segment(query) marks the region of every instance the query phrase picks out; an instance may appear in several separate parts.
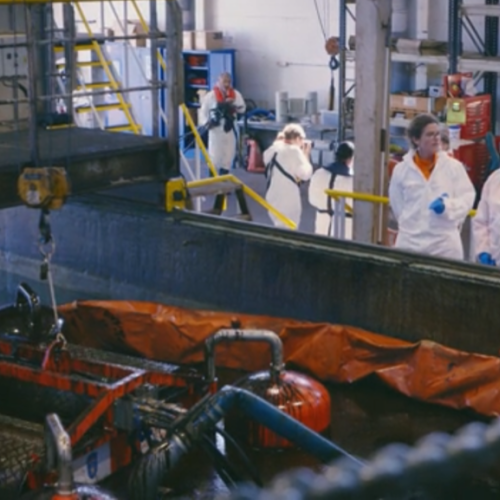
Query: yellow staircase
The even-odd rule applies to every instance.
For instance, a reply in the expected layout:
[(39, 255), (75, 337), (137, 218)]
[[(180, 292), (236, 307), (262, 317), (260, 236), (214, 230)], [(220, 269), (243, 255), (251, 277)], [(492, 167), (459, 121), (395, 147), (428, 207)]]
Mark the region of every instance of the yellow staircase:
[[(80, 17), (89, 40), (84, 43), (75, 43), (74, 50), (78, 52), (91, 51), (96, 56), (97, 60), (89, 61), (76, 61), (78, 85), (75, 90), (90, 93), (94, 90), (102, 90), (109, 89), (110, 91), (108, 95), (115, 96), (117, 103), (93, 104), (93, 97), (88, 95), (89, 105), (75, 108), (75, 113), (81, 114), (88, 113), (93, 113), (101, 129), (116, 132), (132, 132), (138, 135), (142, 134), (141, 127), (135, 120), (132, 113), (131, 106), (125, 99), (122, 92), (123, 89), (117, 77), (115, 77), (112, 61), (107, 58), (105, 50), (97, 40), (86, 18), (82, 8), (78, 2), (74, 2), (73, 4)], [(124, 114), (124, 123), (116, 126), (105, 126), (100, 114), (101, 112), (119, 110)], [(100, 82), (85, 83), (85, 78), (82, 69), (87, 67), (100, 68), (103, 70), (107, 80)], [(64, 46), (54, 48), (57, 53), (64, 52)], [(65, 67), (62, 63), (58, 68)]]

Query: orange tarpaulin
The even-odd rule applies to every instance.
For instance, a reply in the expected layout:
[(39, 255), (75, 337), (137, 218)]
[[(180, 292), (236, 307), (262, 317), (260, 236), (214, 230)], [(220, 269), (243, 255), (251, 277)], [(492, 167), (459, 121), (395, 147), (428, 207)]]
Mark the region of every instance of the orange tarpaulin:
[[(61, 306), (60, 311), (65, 319), (65, 334), (68, 341), (90, 347), (134, 354), (157, 360), (178, 364), (199, 363), (204, 359), (204, 340), (221, 328), (266, 329), (277, 333), (283, 341), (285, 361), (312, 374), (321, 380), (333, 382), (353, 382), (373, 373), (391, 387), (410, 397), (459, 409), (469, 408), (486, 416), (500, 416), (500, 358), (457, 351), (429, 341), (411, 343), (351, 327), (321, 323), (312, 323), (271, 317), (193, 310), (145, 302), (86, 301)], [(269, 366), (270, 357), (267, 344), (234, 343), (218, 345), (216, 355), (217, 366), (254, 371), (265, 369)]]

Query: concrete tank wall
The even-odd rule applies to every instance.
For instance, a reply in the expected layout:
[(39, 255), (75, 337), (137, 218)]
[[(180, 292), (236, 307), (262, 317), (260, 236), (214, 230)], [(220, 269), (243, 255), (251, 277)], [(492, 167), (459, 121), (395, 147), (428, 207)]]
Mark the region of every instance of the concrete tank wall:
[[(492, 354), (498, 354), (500, 317), (500, 273), (486, 268), (428, 258), (376, 247), (371, 247), (285, 231), (275, 232), (269, 228), (196, 215), (173, 218), (147, 207), (115, 202), (111, 205), (98, 196), (73, 201), (52, 217), (53, 231), (57, 241), (55, 280), (61, 288), (74, 290), (73, 298), (86, 298), (95, 293), (96, 298), (153, 300), (206, 308), (289, 317), (306, 320), (348, 324), (410, 340), (433, 339), (444, 344), (466, 350)], [(38, 213), (22, 208), (0, 211), (0, 237), (1, 265), (21, 275), (36, 279), (40, 258), (35, 247)]]

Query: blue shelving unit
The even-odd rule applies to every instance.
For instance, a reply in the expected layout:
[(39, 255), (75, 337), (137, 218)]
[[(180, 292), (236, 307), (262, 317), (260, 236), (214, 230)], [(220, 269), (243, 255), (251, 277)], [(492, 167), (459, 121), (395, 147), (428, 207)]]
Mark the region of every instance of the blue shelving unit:
[[(236, 85), (235, 70), (235, 49), (222, 49), (209, 51), (191, 50), (183, 52), (185, 77), (185, 102), (196, 125), (200, 125), (197, 122), (198, 115), (197, 111), (200, 106), (200, 98), (199, 91), (208, 91), (212, 89), (217, 82), (219, 75), (223, 72), (227, 72), (232, 75), (233, 85)], [(183, 115), (180, 120), (180, 146), (185, 152), (186, 156), (191, 156), (194, 148), (194, 143), (191, 135), (186, 136), (189, 132), (189, 128)], [(202, 137), (206, 145), (208, 137), (205, 133)]]

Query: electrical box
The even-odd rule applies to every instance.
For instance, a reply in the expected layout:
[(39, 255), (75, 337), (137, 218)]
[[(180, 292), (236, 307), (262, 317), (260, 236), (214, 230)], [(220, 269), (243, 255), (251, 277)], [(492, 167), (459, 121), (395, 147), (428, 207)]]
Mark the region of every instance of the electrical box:
[(2, 34), (0, 38), (0, 77), (28, 76), (28, 54), (27, 47), (12, 47), (12, 45), (26, 43), (26, 36), (17, 34), (13, 35)]

